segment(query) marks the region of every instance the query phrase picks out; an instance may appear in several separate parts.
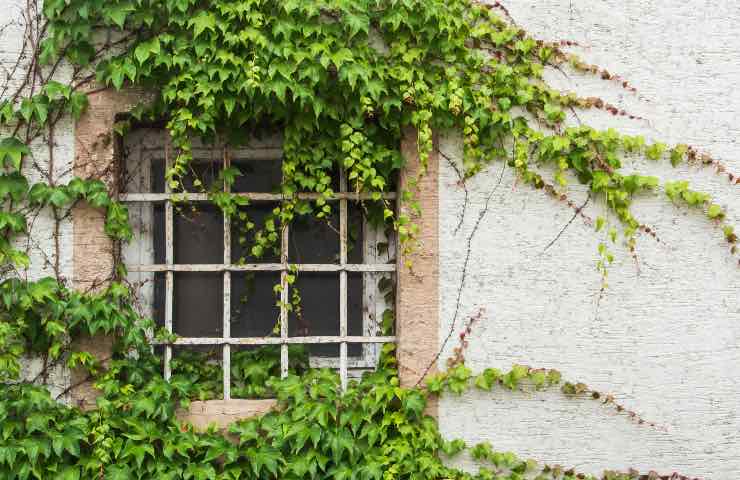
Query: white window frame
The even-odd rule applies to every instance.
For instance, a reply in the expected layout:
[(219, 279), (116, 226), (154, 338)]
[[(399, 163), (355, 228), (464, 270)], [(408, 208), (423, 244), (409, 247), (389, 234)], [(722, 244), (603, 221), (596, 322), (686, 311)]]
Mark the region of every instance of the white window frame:
[[(348, 378), (377, 365), (380, 344), (396, 342), (396, 336), (378, 336), (383, 313), (389, 306), (377, 285), (383, 275), (395, 275), (396, 269), (394, 240), (387, 238), (383, 231), (363, 222), (363, 264), (350, 264), (347, 259), (348, 201), (371, 200), (370, 194), (348, 192), (346, 175), (340, 171), (340, 190), (329, 201), (339, 203), (339, 264), (289, 264), (288, 259), (289, 225), (281, 226), (280, 263), (233, 264), (231, 260), (231, 221), (224, 215), (224, 256), (222, 264), (174, 264), (174, 199), (195, 202), (208, 202), (207, 193), (173, 193), (165, 181), (165, 193), (121, 193), (119, 199), (128, 205), (135, 235), (132, 241), (122, 246), (121, 257), (127, 267), (128, 279), (136, 288), (142, 315), (152, 318), (154, 299), (154, 272), (165, 272), (165, 299), (164, 328), (173, 333), (173, 310), (174, 272), (222, 272), (224, 299), (222, 337), (179, 337), (173, 343), (164, 343), (164, 377), (169, 380), (171, 373), (172, 347), (176, 345), (220, 345), (222, 349), (223, 399), (230, 400), (230, 365), (232, 345), (281, 345), (281, 376), (286, 377), (289, 365), (288, 344), (340, 344), (339, 358), (310, 356), (310, 366), (338, 368), (343, 389), (347, 387)], [(291, 266), (302, 272), (339, 272), (339, 336), (288, 336), (288, 304), (290, 287), (287, 278)], [(232, 337), (230, 332), (231, 294), (231, 273), (244, 271), (280, 271), (281, 275), (280, 337)], [(166, 170), (172, 165), (172, 146), (161, 129), (137, 129), (125, 138), (129, 153), (123, 161), (136, 162), (136, 176), (126, 179), (125, 192), (150, 191), (151, 160), (164, 158)], [(222, 147), (205, 147), (199, 144), (193, 146), (193, 159), (213, 157), (214, 152), (220, 153), (224, 166), (229, 166), (231, 156), (252, 160), (278, 161), (283, 157), (280, 138), (274, 138), (264, 142), (250, 142), (250, 147), (232, 150)], [(363, 336), (348, 336), (347, 279), (348, 272), (361, 272), (363, 276)], [(165, 203), (165, 264), (155, 264), (152, 232), (154, 203)], [(252, 202), (279, 202), (285, 198), (280, 194), (253, 192), (238, 192)], [(363, 354), (357, 357), (348, 357), (348, 343), (363, 344)], [(298, 197), (304, 199), (318, 199), (317, 193), (298, 193)], [(376, 246), (382, 241), (388, 244), (387, 252), (380, 254)], [(382, 199), (395, 202), (397, 193), (384, 193)]]

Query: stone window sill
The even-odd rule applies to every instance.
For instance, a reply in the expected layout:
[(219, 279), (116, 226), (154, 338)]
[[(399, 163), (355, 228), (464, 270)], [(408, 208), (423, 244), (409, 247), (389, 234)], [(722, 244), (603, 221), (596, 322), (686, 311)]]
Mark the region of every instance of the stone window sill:
[(193, 401), (187, 411), (183, 409), (177, 411), (177, 417), (182, 421), (190, 423), (199, 430), (204, 430), (210, 425), (214, 424), (221, 429), (225, 429), (231, 424), (237, 421), (265, 414), (272, 410), (278, 404), (276, 399), (232, 399), (226, 400)]

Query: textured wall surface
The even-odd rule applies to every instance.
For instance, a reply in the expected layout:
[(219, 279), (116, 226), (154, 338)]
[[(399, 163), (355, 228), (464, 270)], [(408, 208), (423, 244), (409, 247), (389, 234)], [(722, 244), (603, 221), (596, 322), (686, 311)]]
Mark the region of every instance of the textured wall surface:
[[(28, 251), (31, 262), (30, 270), (22, 273), (33, 279), (54, 274), (54, 266), (58, 261), (60, 274), (66, 278), (72, 277), (72, 247), (71, 243), (72, 223), (70, 218), (61, 221), (59, 231), (55, 232), (52, 212), (46, 208), (40, 212), (38, 216), (30, 218), (28, 224), (30, 235), (26, 238), (19, 239), (20, 246)], [(5, 99), (12, 95), (22, 83), (27, 58), (16, 65), (22, 50), (25, 36), (22, 17), (26, 2), (19, 0), (0, 0), (0, 99)], [(26, 161), (24, 174), (28, 177), (30, 182), (48, 181), (47, 171), (51, 170), (52, 181), (65, 184), (71, 177), (74, 158), (73, 123), (70, 118), (64, 118), (57, 125), (54, 132), (53, 140), (56, 147), (53, 158), (53, 165), (50, 170), (48, 147), (49, 143), (48, 132), (32, 144), (32, 161)], [(56, 232), (59, 236), (59, 259), (56, 258), (54, 238)], [(58, 78), (63, 79), (69, 75), (69, 69), (61, 67)]]
[[(402, 387), (410, 387), (415, 385), (427, 374), (436, 372), (435, 357), (438, 340), (435, 325), (439, 316), (438, 303), (428, 300), (439, 296), (439, 257), (438, 224), (439, 194), (436, 182), (439, 172), (439, 157), (435, 150), (427, 159), (427, 173), (419, 183), (419, 190), (417, 198), (421, 211), (421, 217), (413, 217), (421, 229), (417, 238), (419, 247), (411, 254), (398, 256), (396, 321), (397, 329), (397, 356), (399, 363), (399, 375)], [(404, 132), (402, 151), (407, 163), (407, 168), (403, 173), (400, 184), (402, 189), (418, 176), (422, 168), (418, 153), (417, 130), (409, 129)], [(431, 404), (428, 412), (433, 415), (435, 407)]]
[[(54, 275), (56, 267), (64, 279), (71, 279), (73, 272), (72, 236), (73, 224), (70, 216), (62, 220), (56, 229), (52, 209), (44, 209), (30, 216), (27, 221), (28, 235), (17, 237), (16, 243), (19, 248), (28, 252), (31, 267), (18, 273), (23, 277), (31, 280)], [(53, 165), (50, 164), (48, 132), (32, 144), (32, 161), (26, 160), (24, 164), (24, 173), (31, 182), (48, 181), (50, 177), (54, 182), (65, 183), (70, 180), (74, 158), (73, 123), (70, 118), (63, 118), (57, 124), (52, 138), (55, 149), (53, 157)], [(26, 60), (15, 66), (21, 54), (25, 34), (21, 19), (25, 2), (18, 0), (0, 0), (0, 99), (4, 100), (14, 93), (21, 84)], [(49, 374), (48, 381), (53, 394), (61, 392), (69, 382), (69, 372), (62, 368), (56, 368)], [(27, 378), (35, 378), (42, 369), (43, 365), (39, 359), (30, 359), (24, 365), (23, 375)], [(70, 71), (61, 67), (58, 78), (64, 78)], [(5, 135), (9, 132), (1, 131), (0, 136)], [(59, 216), (63, 217), (65, 212), (60, 211)]]
[[(656, 428), (646, 427), (592, 401), (565, 399), (558, 393), (515, 393), (475, 394), (443, 399), (440, 405), (441, 427), (448, 437), (462, 437), (470, 443), (489, 439), (495, 448), (596, 473), (606, 468), (654, 469), (721, 480), (737, 478), (740, 465), (740, 383), (735, 371), (740, 361), (740, 270), (723, 243), (721, 231), (696, 212), (672, 206), (663, 195), (639, 199), (635, 212), (641, 220), (656, 227), (661, 244), (643, 235), (637, 240), (638, 264), (620, 247), (609, 277), (609, 288), (599, 302), (600, 277), (595, 268), (599, 235), (577, 218), (550, 249), (544, 250), (572, 216), (572, 211), (521, 184), (498, 163), (467, 183), (469, 203), (460, 229), (456, 231), (465, 197), (448, 160), (440, 159), (440, 339), (444, 339), (451, 328), (469, 237), (489, 195), (488, 209), (470, 243), (470, 254), (456, 326), (483, 307), (483, 320), (475, 327), (467, 357), (474, 371), (489, 366), (508, 368), (513, 362), (560, 369), (565, 378), (582, 381), (599, 390), (612, 392), (621, 403), (660, 425)], [(626, 77), (639, 91), (634, 95), (613, 84), (572, 74), (549, 73), (550, 80), (561, 88), (599, 96), (648, 120), (619, 122), (600, 114), (580, 114), (581, 120), (595, 126), (614, 126), (626, 133), (640, 133), (651, 139), (694, 144), (725, 162), (736, 172), (740, 171), (740, 88), (740, 45), (737, 41), (740, 7), (735, 1), (597, 0), (512, 0), (504, 2), (517, 22), (538, 37), (553, 40), (569, 38), (583, 45), (575, 50), (586, 60)], [(625, 166), (668, 179), (689, 179), (693, 188), (711, 193), (730, 213), (730, 223), (740, 225), (740, 186), (729, 186), (727, 179), (693, 167), (672, 168), (636, 159)], [(459, 139), (447, 137), (440, 148), (454, 162), (461, 150)], [(579, 204), (586, 198), (583, 188), (573, 187), (573, 199)], [(604, 210), (598, 203), (586, 212), (594, 217)]]

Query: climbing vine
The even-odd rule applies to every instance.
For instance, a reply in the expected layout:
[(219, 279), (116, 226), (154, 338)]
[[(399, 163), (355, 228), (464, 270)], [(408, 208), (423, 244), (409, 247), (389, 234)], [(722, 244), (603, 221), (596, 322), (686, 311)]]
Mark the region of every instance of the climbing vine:
[[(719, 162), (687, 145), (670, 146), (608, 130), (566, 125), (567, 112), (590, 109), (636, 118), (603, 100), (554, 90), (543, 79), (544, 68), (574, 68), (633, 89), (625, 80), (566, 52), (569, 43), (536, 41), (514, 23), (500, 4), (488, 5), (468, 0), (334, 0), (320, 1), (218, 0), (206, 3), (189, 0), (47, 0), (42, 11), (29, 2), (23, 50), (29, 54), (18, 60), (19, 86), (4, 86), (0, 111), (0, 203), (0, 261), (4, 277), (0, 286), (0, 422), (0, 472), (4, 478), (166, 478), (203, 479), (272, 478), (403, 479), (456, 478), (590, 478), (571, 470), (528, 462), (480, 443), (470, 453), (485, 466), (475, 475), (448, 467), (443, 460), (465, 449), (463, 442), (443, 440), (433, 419), (423, 414), (429, 397), (445, 393), (460, 394), (470, 388), (539, 389), (561, 384), (564, 395), (584, 395), (625, 410), (610, 397), (577, 382), (562, 382), (559, 372), (516, 365), (508, 373), (489, 368), (476, 376), (464, 365), (464, 346), (472, 325), (469, 321), (449, 369), (412, 388), (399, 387), (393, 345), (384, 345), (379, 367), (342, 392), (334, 372), (308, 368), (306, 352), (294, 351), (291, 375), (279, 379), (279, 357), (269, 348), (236, 353), (231, 369), (237, 395), (278, 398), (279, 407), (266, 415), (234, 424), (230, 440), (217, 431), (198, 432), (177, 420), (176, 411), (195, 399), (217, 398), (221, 387), (205, 352), (176, 359), (171, 380), (163, 380), (160, 355), (150, 344), (151, 334), (167, 337), (148, 319), (139, 317), (124, 279), (125, 267), (118, 264), (106, 285), (84, 293), (70, 288), (60, 272), (58, 245), (50, 265), (54, 277), (29, 282), (21, 272), (32, 263), (23, 245), (33, 218), (49, 211), (57, 226), (80, 201), (106, 211), (105, 233), (120, 243), (132, 238), (126, 208), (116, 201), (103, 179), (54, 175), (54, 126), (67, 115), (78, 120), (87, 108), (89, 94), (135, 87), (151, 93), (114, 127), (120, 135), (139, 122), (164, 122), (175, 149), (174, 163), (165, 176), (173, 193), (198, 188), (236, 223), (253, 259), (271, 254), (283, 228), (298, 216), (329, 217), (336, 175), (343, 169), (352, 191), (368, 195), (367, 215), (397, 232), (403, 257), (416, 249), (419, 177), (402, 184), (400, 211), (383, 196), (397, 187), (397, 174), (405, 165), (399, 147), (403, 131), (415, 129), (423, 177), (436, 130), (453, 129), (463, 132), (464, 156), (457, 170), (462, 183), (493, 162), (504, 162), (525, 183), (582, 214), (568, 196), (569, 177), (583, 184), (616, 222), (598, 216), (593, 227), (608, 234), (599, 247), (599, 269), (605, 277), (616, 244), (633, 253), (637, 234), (658, 235), (632, 211), (637, 195), (662, 188), (669, 200), (698, 209), (718, 228), (735, 256), (737, 237), (722, 207), (681, 179), (661, 183), (656, 177), (621, 173), (622, 159), (630, 154), (677, 165), (686, 162), (708, 165), (737, 185), (740, 179)], [(208, 187), (201, 178), (185, 185), (192, 172), (194, 139), (237, 146), (246, 141), (242, 132), (267, 126), (283, 131), (282, 201), (258, 226), (245, 213), (246, 198)], [(101, 393), (95, 409), (83, 411), (59, 402), (43, 384), (50, 369), (60, 365), (83, 370)], [(111, 358), (100, 359), (76, 346), (75, 338), (102, 334), (115, 339)], [(43, 372), (30, 381), (20, 374), (26, 356), (43, 357)], [(218, 181), (231, 186), (240, 172), (224, 167)], [(48, 146), (49, 168), (40, 166), (35, 148)], [(639, 478), (637, 473), (604, 472), (603, 479)], [(383, 329), (392, 330), (392, 314), (383, 317)], [(300, 294), (289, 305), (300, 310)], [(316, 194), (309, 201), (298, 192)]]

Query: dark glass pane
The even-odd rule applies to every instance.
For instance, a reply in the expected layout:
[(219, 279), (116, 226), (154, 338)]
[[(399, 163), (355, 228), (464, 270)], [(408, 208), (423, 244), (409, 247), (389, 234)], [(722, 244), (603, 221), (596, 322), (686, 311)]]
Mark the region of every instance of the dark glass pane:
[(174, 261), (178, 264), (223, 264), (223, 216), (221, 212), (216, 206), (205, 204), (197, 204), (191, 203), (175, 207), (174, 220)]
[[(360, 336), (364, 335), (363, 320), (363, 288), (362, 273), (348, 273), (347, 285), (348, 287), (348, 335), (353, 336)], [(362, 356), (362, 344), (350, 343), (348, 346), (348, 356), (353, 357)]]
[(236, 177), (232, 187), (232, 192), (259, 192), (274, 193), (280, 191), (282, 177), (281, 162), (274, 160), (259, 160), (232, 158), (231, 165), (240, 171), (241, 175)]
[(173, 321), (173, 329), (176, 334), (183, 337), (222, 337), (223, 311), (223, 277), (221, 273), (210, 273), (176, 272), (174, 276)]
[(165, 298), (166, 276), (165, 272), (154, 272), (154, 302), (152, 316), (155, 323), (158, 327), (164, 327), (165, 313)]
[(289, 262), (314, 264), (325, 263), (339, 263), (339, 216), (337, 203), (331, 216), (323, 219), (317, 219), (312, 216), (297, 216), (290, 226), (289, 233)]
[(166, 237), (165, 226), (165, 205), (161, 202), (152, 204), (153, 225), (152, 238), (154, 249), (154, 264), (162, 264), (166, 263), (166, 258), (165, 241)]
[[(360, 343), (348, 343), (348, 348), (347, 346), (349, 361), (349, 366), (352, 367), (353, 365), (353, 361), (359, 357), (360, 361), (365, 360), (371, 360), (368, 358), (362, 358), (364, 351), (363, 345), (367, 345)], [(355, 377), (359, 377), (359, 372), (350, 370), (350, 378)], [(355, 357), (354, 359), (351, 357)]]
[(279, 319), (279, 308), (276, 304), (278, 298), (273, 286), (280, 284), (280, 272), (250, 272), (240, 273), (233, 272), (231, 278), (231, 337), (259, 337), (271, 335)]
[[(290, 315), (289, 328), (289, 336), (334, 336), (339, 335), (339, 274), (333, 273), (318, 273), (300, 272), (294, 284), (301, 298), (299, 312), (296, 308)], [(362, 335), (363, 310), (362, 305), (362, 276), (358, 275), (348, 275), (348, 335)], [(336, 345), (327, 344), (323, 345), (310, 345), (311, 354), (321, 356), (338, 356), (339, 349)], [(350, 357), (361, 355), (361, 350), (356, 347), (347, 350)], [(291, 300), (294, 292), (291, 292)]]
[(213, 187), (217, 190), (221, 190), (223, 185), (217, 185), (219, 173), (222, 167), (222, 162), (220, 157), (221, 153), (219, 151), (213, 155), (217, 156), (218, 160), (195, 159), (188, 165), (186, 174), (180, 179), (181, 183), (180, 188), (176, 189), (177, 191), (194, 192), (201, 192), (209, 189)]
[[(315, 345), (309, 345), (308, 348), (310, 355), (313, 356), (335, 358), (339, 359), (340, 353), (340, 344), (317, 344)], [(348, 356), (352, 355), (348, 347)], [(329, 365), (333, 367), (333, 363)]]
[[(173, 191), (182, 192), (198, 193), (213, 187), (220, 190), (221, 186), (216, 184), (222, 166), (220, 158), (217, 160), (195, 159), (187, 166), (187, 170), (180, 180), (180, 186)], [(165, 158), (151, 158), (150, 175), (151, 190), (145, 190), (154, 193), (165, 193)], [(136, 175), (136, 172), (128, 171), (126, 173), (127, 178), (134, 178), (130, 175)], [(127, 168), (133, 168), (132, 164)]]
[[(348, 277), (347, 281), (348, 289), (348, 335), (353, 336), (360, 336), (364, 335), (363, 322), (363, 273), (358, 273), (348, 272)], [(359, 353), (353, 355), (353, 347), (356, 351), (356, 345), (350, 345), (349, 351), (350, 356), (359, 355)]]
[[(289, 256), (289, 263), (339, 263), (339, 202), (332, 202), (333, 213), (325, 219), (317, 219), (312, 216), (297, 216), (290, 227)], [(363, 263), (363, 230), (362, 211), (360, 205), (352, 202), (348, 202), (348, 210), (347, 263)]]
[(255, 202), (247, 207), (240, 208), (236, 216), (232, 218), (231, 227), (231, 242), (232, 262), (237, 264), (244, 263), (280, 263), (279, 251), (280, 247), (280, 227), (276, 223), (275, 228), (276, 240), (274, 244), (275, 248), (263, 253), (261, 257), (257, 258), (252, 255), (252, 248), (255, 244), (254, 235), (259, 230), (264, 230), (263, 235), (270, 234), (265, 229), (265, 219), (277, 205), (273, 203)]

